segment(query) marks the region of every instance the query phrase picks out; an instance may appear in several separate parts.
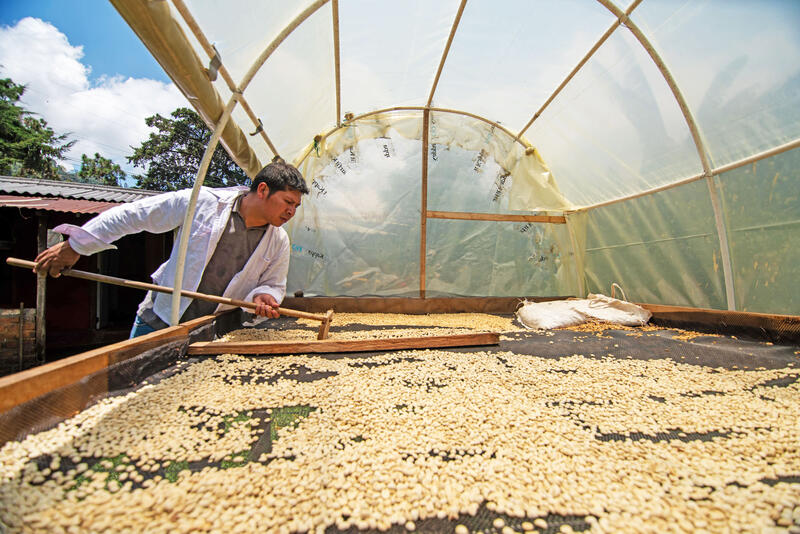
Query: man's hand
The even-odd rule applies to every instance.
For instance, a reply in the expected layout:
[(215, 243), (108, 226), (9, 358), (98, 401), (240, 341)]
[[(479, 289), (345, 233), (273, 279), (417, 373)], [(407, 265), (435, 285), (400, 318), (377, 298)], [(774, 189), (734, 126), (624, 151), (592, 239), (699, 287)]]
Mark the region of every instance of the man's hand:
[(53, 277), (59, 277), (62, 271), (73, 266), (81, 256), (71, 248), (68, 241), (65, 240), (45, 250), (38, 255), (35, 260), (37, 264), (33, 271), (38, 272), (43, 272)]
[(269, 294), (259, 294), (254, 297), (254, 302), (257, 306), (255, 312), (257, 315), (272, 318), (278, 318), (280, 315), (277, 310), (279, 306), (277, 302), (273, 296)]

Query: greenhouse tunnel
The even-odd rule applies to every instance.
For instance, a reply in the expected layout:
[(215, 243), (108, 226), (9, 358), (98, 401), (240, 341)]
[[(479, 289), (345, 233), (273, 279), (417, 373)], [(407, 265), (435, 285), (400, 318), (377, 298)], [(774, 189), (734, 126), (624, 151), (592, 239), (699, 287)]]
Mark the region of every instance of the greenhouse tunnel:
[(635, 302), (779, 314), (799, 314), (798, 259), (800, 106), (799, 7), (794, 1), (761, 3), (636, 1), (627, 6), (609, 1), (380, 3), (363, 1), (243, 2), (224, 6), (180, 0), (175, 2), (118, 1), (113, 4), (212, 128), (222, 123), (221, 143), (251, 177), (277, 154), (300, 167), (312, 191), (288, 229), (293, 243), (288, 293), (324, 296), (578, 296), (610, 292), (614, 282)]
[[(708, 0), (394, 0), (109, 0), (213, 132), (193, 187), (196, 196), (218, 143), (251, 179), (277, 155), (299, 168), (310, 190), (286, 228), (291, 256), (284, 307), (327, 314), (328, 324), (287, 316), (262, 322), (236, 307), (179, 324), (179, 293), (173, 291), (171, 327), (0, 379), (0, 531), (114, 531), (403, 533), (738, 532), (798, 532), (800, 528), (800, 166), (800, 2)], [(599, 298), (646, 314), (649, 319), (625, 324), (601, 318), (559, 327), (530, 327), (519, 312), (529, 305), (596, 303)], [(186, 250), (189, 231), (175, 245)], [(179, 267), (173, 287), (183, 286)]]

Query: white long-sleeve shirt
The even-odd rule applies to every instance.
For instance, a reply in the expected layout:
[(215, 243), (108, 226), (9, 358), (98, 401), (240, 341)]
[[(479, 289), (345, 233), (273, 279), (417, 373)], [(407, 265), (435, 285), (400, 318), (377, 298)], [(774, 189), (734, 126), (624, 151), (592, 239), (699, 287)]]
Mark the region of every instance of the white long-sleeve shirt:
[[(90, 255), (103, 250), (116, 248), (112, 243), (123, 236), (144, 231), (160, 233), (179, 228), (170, 257), (151, 276), (156, 284), (171, 287), (174, 282), (180, 236), (184, 230), (181, 226), (189, 204), (191, 189), (162, 194), (116, 206), (96, 216), (81, 227), (67, 224), (60, 225), (53, 230), (68, 235), (70, 246), (80, 255)], [(199, 285), (204, 270), (210, 259), (225, 228), (235, 200), (247, 187), (213, 188), (201, 187), (197, 200), (194, 218), (191, 225), (185, 262), (182, 289), (194, 292)], [(281, 227), (270, 226), (242, 270), (233, 277), (224, 292), (223, 297), (252, 301), (256, 294), (269, 293), (280, 304), (285, 295), (290, 253), (288, 235)], [(163, 321), (170, 323), (171, 295), (158, 292), (152, 309)], [(180, 302), (180, 317), (192, 300), (184, 297)], [(232, 308), (232, 306), (220, 304), (215, 311)]]

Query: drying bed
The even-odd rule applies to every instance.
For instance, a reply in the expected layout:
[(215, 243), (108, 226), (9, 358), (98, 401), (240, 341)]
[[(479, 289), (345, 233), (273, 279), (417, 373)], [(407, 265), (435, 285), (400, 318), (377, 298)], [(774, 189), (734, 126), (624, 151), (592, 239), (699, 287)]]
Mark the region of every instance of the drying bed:
[[(10, 531), (288, 532), (299, 531), (487, 532), (740, 532), (796, 531), (800, 526), (800, 352), (799, 346), (650, 326), (634, 328), (597, 324), (545, 332), (523, 330), (510, 317), (473, 314), (426, 316), (336, 314), (331, 329), (332, 339), (432, 335), (471, 330), (503, 332), (499, 346), (321, 355), (182, 357), (173, 365), (103, 399), (55, 427), (5, 444), (0, 451), (0, 519)], [(228, 334), (225, 340), (313, 336), (317, 325), (281, 318)]]

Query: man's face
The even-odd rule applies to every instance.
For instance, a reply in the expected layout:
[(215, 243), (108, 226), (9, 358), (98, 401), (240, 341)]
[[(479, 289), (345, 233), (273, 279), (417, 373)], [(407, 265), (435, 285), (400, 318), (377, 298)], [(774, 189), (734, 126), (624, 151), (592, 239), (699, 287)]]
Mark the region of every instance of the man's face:
[(260, 183), (258, 189), (258, 195), (263, 207), (262, 213), (267, 222), (271, 225), (279, 227), (290, 220), (294, 216), (296, 209), (301, 205), (301, 192), (291, 189), (283, 191), (278, 191), (269, 196), (269, 189), (264, 183)]

